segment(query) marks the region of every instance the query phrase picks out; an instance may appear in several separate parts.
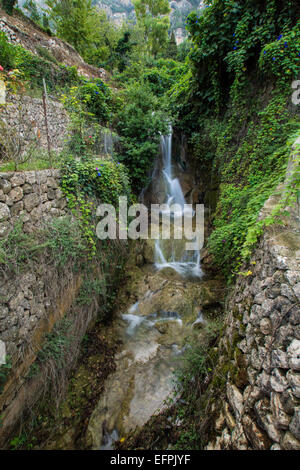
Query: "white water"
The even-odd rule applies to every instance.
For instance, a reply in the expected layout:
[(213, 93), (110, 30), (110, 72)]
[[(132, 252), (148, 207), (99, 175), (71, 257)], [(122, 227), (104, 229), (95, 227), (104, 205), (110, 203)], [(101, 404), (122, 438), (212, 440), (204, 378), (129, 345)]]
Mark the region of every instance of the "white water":
[[(159, 270), (167, 268), (173, 269), (179, 274), (184, 277), (202, 277), (203, 273), (201, 269), (200, 260), (200, 251), (194, 251), (178, 250), (179, 244), (176, 239), (168, 242), (172, 244), (171, 253), (166, 254), (165, 245), (162, 240), (156, 240), (155, 245), (155, 267)], [(165, 189), (165, 204), (169, 207), (166, 212), (170, 212), (172, 205), (177, 204), (178, 208), (173, 214), (174, 217), (183, 215), (193, 216), (193, 212), (187, 207), (183, 192), (180, 183), (179, 178), (173, 177), (172, 146), (172, 128), (170, 125), (169, 134), (165, 136), (161, 136), (161, 151), (163, 168), (162, 173), (164, 179)]]

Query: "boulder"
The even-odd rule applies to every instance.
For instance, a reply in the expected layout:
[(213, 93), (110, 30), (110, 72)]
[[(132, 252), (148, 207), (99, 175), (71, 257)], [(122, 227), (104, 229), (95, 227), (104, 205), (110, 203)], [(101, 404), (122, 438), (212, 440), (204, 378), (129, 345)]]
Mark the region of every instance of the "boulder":
[(29, 212), (31, 212), (34, 208), (38, 206), (40, 202), (40, 199), (38, 195), (34, 193), (30, 194), (29, 194), (24, 197), (24, 203), (25, 209)]
[(0, 203), (0, 222), (3, 222), (11, 218), (11, 215), (9, 207), (5, 204), (4, 203)]

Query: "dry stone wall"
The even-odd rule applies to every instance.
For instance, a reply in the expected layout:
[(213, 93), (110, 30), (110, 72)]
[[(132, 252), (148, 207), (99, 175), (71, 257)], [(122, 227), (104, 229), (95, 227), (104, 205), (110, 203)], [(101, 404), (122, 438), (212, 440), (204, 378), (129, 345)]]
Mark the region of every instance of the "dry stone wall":
[[(45, 150), (47, 149), (47, 137), (44, 112), (43, 103), (42, 99), (34, 98), (27, 96), (20, 97), (19, 95), (8, 94), (7, 99), (7, 103), (5, 107), (1, 109), (0, 116), (9, 126), (15, 129), (19, 129), (18, 134), (29, 137), (24, 137), (25, 145), (31, 144), (33, 136), (38, 136), (39, 147)], [(47, 115), (49, 135), (50, 139), (51, 149), (55, 151), (59, 151), (63, 148), (67, 135), (67, 131), (69, 123), (69, 118), (62, 104), (52, 99), (47, 99)], [(20, 125), (20, 114), (22, 117)], [(30, 136), (28, 131), (30, 127)]]
[[(35, 171), (0, 173), (0, 238), (6, 237), (16, 222), (22, 219), (24, 232), (31, 232), (37, 229), (45, 222), (54, 217), (64, 216), (67, 212), (67, 203), (59, 186), (60, 180), (59, 169)], [(39, 279), (35, 273), (29, 272), (19, 276), (16, 282), (11, 282), (5, 277), (0, 276), (0, 339), (5, 342), (8, 354), (13, 358), (29, 339), (31, 332), (46, 313), (49, 306), (49, 299), (45, 293), (45, 281)]]
[[(300, 450), (300, 228), (299, 209), (297, 206), (283, 226), (269, 227), (265, 232), (259, 245), (253, 255), (250, 265), (244, 268), (251, 271), (251, 275), (240, 276), (228, 300), (225, 332), (221, 341), (218, 371), (228, 371), (224, 393), (224, 403), (215, 403), (211, 412), (215, 414), (214, 430), (215, 438), (208, 444), (207, 449), (221, 449)], [(264, 211), (269, 214), (279, 200), (273, 197), (266, 203)]]
[(66, 214), (66, 207), (67, 203), (59, 186), (60, 178), (59, 170), (54, 169), (48, 170), (0, 173), (0, 237), (6, 237), (14, 223), (21, 218), (24, 224), (24, 231), (31, 231), (43, 221), (55, 216), (60, 216)]
[[(5, 344), (7, 356), (12, 365), (11, 373), (0, 396), (0, 413), (3, 418), (0, 428), (0, 446), (4, 445), (12, 430), (31, 400), (34, 401), (37, 391), (42, 389), (43, 383), (37, 381), (37, 385), (30, 386), (26, 377), (31, 365), (34, 361), (46, 334), (50, 332), (55, 324), (68, 312), (77, 294), (81, 284), (81, 278), (80, 273), (74, 272), (67, 265), (59, 269), (52, 263), (48, 263), (46, 258), (41, 255), (37, 260), (30, 262), (19, 271), (12, 272), (0, 270), (0, 340)], [(0, 173), (0, 238), (7, 236), (15, 223), (22, 218), (24, 224), (22, 229), (26, 232), (32, 232), (42, 227), (45, 221), (67, 214), (67, 202), (60, 189), (60, 173), (57, 169), (35, 171)], [(81, 314), (86, 316), (86, 329), (90, 323), (91, 311), (82, 309)]]

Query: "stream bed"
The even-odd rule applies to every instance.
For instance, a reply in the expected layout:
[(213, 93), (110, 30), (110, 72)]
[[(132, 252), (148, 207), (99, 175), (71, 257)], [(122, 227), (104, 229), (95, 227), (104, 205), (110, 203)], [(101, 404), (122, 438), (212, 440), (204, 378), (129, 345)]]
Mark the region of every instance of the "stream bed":
[(122, 341), (121, 351), (115, 356), (116, 370), (108, 379), (103, 393), (96, 408), (91, 417), (88, 429), (88, 440), (94, 449), (109, 449), (113, 448), (114, 441), (121, 438), (134, 429), (142, 426), (155, 414), (162, 410), (171, 396), (175, 386), (174, 373), (179, 366), (187, 341), (192, 336), (203, 321), (200, 308), (201, 298), (201, 293), (195, 280), (185, 280), (173, 275), (169, 270), (156, 271), (150, 268), (141, 269), (137, 290), (141, 294), (136, 302), (118, 316), (115, 333)]
[[(180, 181), (183, 171), (172, 159), (172, 127), (169, 134), (161, 137), (161, 147), (160, 156), (156, 164), (155, 178), (160, 184), (163, 207), (161, 214), (169, 211), (171, 219), (171, 234), (170, 239), (151, 240), (154, 255), (153, 264), (134, 270), (132, 286), (126, 286), (124, 295), (130, 303), (125, 310), (118, 312), (115, 333), (122, 343), (121, 349), (115, 358), (116, 370), (107, 380), (104, 391), (90, 419), (87, 434), (88, 445), (92, 448), (106, 450), (114, 448), (114, 442), (125, 437), (129, 432), (141, 427), (154, 415), (162, 411), (174, 394), (176, 386), (174, 373), (181, 363), (183, 353), (192, 337), (197, 333), (205, 321), (203, 317), (202, 307), (204, 302), (203, 289), (199, 288), (203, 275), (200, 262), (200, 250), (186, 251), (186, 239), (178, 239), (174, 236), (175, 218), (188, 215), (193, 222), (194, 214), (192, 206), (187, 207)], [(154, 200), (150, 192), (147, 199)]]

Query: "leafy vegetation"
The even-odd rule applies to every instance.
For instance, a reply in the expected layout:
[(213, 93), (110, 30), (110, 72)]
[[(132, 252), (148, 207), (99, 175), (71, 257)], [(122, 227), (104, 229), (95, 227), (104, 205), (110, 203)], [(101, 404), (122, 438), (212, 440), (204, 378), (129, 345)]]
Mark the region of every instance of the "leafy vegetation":
[[(251, 238), (256, 241), (261, 228), (255, 229), (259, 212), (265, 201), (283, 179), (291, 149), (291, 139), (299, 128), (298, 120), (294, 109), (289, 104), (292, 80), (296, 78), (300, 70), (299, 43), (298, 3), (293, 1), (283, 4), (278, 1), (257, 2), (249, 0), (240, 4), (230, 0), (223, 2), (216, 0), (207, 2), (204, 14), (193, 13), (188, 17), (187, 25), (193, 44), (189, 55), (191, 67), (170, 92), (173, 111), (177, 116), (178, 128), (190, 135), (190, 140), (198, 167), (213, 174), (220, 185), (218, 204), (214, 219), (214, 230), (209, 240), (209, 247), (216, 261), (230, 278), (238, 270), (240, 264), (251, 252)], [(270, 83), (267, 90), (265, 83)]]
[[(0, 364), (0, 394), (1, 394), (7, 381), (12, 365), (11, 361), (9, 357), (6, 357), (6, 363), (4, 364)], [(0, 417), (0, 427), (1, 425), (1, 415)]]
[(14, 8), (17, 4), (17, 0), (1, 0), (1, 3), (4, 10), (10, 15), (13, 13)]

